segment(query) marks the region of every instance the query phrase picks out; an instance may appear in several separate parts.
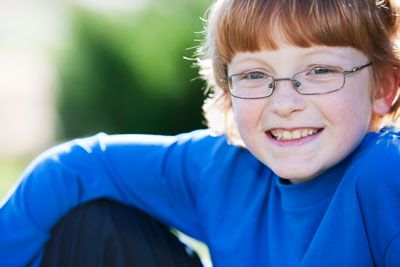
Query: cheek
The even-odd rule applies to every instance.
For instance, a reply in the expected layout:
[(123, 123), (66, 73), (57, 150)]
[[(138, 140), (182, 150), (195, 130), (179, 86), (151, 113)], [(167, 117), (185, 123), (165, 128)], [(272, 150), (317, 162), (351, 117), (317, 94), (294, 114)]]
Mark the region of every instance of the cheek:
[(343, 101), (342, 105), (339, 103), (336, 105), (340, 113), (337, 117), (342, 117), (348, 125), (349, 127), (353, 127), (357, 128), (359, 127), (364, 128), (368, 128), (370, 122), (372, 110), (372, 104), (369, 92), (367, 87), (351, 87), (353, 88), (348, 88), (351, 93), (348, 93)]
[(325, 117), (327, 118), (333, 135), (340, 141), (337, 147), (338, 151), (347, 150), (358, 144), (358, 141), (365, 135), (369, 128), (371, 120), (372, 105), (367, 87), (360, 87), (351, 86), (353, 87), (348, 87), (341, 91), (338, 91), (336, 95), (332, 95), (329, 101), (323, 101), (320, 103), (325, 103), (324, 108)]
[[(338, 98), (331, 101), (326, 105), (325, 112), (331, 123), (338, 125), (342, 125), (346, 127), (350, 127), (351, 125), (356, 126), (360, 124), (365, 124), (370, 117), (370, 110), (371, 106), (369, 102), (363, 101), (358, 101), (361, 99), (351, 98)], [(352, 97), (357, 97), (356, 95)]]
[(256, 129), (262, 117), (264, 106), (263, 101), (257, 100), (245, 100), (232, 98), (232, 102), (233, 112), (234, 116), (239, 132), (243, 138), (249, 134)]

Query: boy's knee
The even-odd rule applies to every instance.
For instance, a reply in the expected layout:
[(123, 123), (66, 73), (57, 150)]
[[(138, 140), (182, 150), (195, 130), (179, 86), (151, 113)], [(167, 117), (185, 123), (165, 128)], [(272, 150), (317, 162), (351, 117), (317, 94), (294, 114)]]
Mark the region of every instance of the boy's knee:
[(108, 200), (97, 200), (80, 206), (72, 211), (59, 222), (52, 232), (52, 236), (46, 247), (45, 255), (42, 266), (59, 266), (60, 262), (65, 266), (141, 266), (145, 267), (156, 266), (201, 266), (199, 258), (195, 254), (188, 255), (184, 245), (170, 232), (168, 228), (148, 215), (137, 209)]

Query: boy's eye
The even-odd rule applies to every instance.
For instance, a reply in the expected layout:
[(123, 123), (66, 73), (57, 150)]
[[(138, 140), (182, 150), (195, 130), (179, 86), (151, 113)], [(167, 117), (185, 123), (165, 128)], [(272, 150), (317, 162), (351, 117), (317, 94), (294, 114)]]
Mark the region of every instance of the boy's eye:
[(262, 79), (266, 77), (266, 74), (262, 72), (251, 72), (243, 74), (243, 79), (252, 80)]
[(310, 70), (307, 74), (308, 75), (316, 75), (314, 76), (323, 75), (335, 75), (341, 73), (340, 68), (331, 67), (327, 67), (321, 66), (323, 67), (316, 67)]
[[(303, 74), (304, 79), (311, 82), (318, 82), (318, 83), (330, 81), (341, 81), (343, 78), (343, 72), (341, 68), (337, 67), (322, 66), (318, 66), (318, 67), (313, 68), (308, 71), (304, 72)], [(297, 77), (301, 80), (303, 78)]]

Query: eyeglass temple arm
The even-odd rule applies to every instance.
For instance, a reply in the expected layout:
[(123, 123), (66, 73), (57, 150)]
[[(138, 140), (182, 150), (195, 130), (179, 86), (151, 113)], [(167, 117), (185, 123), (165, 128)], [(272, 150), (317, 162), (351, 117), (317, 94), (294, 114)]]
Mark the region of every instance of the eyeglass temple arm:
[(352, 68), (352, 69), (347, 71), (343, 71), (344, 76), (345, 75), (353, 73), (360, 70), (364, 68), (372, 65), (371, 61), (370, 63), (368, 63), (364, 65), (357, 67)]

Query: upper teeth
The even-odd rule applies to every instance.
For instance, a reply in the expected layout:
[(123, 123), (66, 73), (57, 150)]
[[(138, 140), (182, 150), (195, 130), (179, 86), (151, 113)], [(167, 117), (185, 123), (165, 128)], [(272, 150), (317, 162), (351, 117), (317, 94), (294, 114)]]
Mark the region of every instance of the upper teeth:
[(279, 130), (275, 129), (277, 130), (272, 130), (270, 131), (273, 136), (278, 140), (293, 140), (300, 139), (300, 138), (315, 134), (318, 131), (315, 129), (298, 129), (293, 131), (285, 130)]

